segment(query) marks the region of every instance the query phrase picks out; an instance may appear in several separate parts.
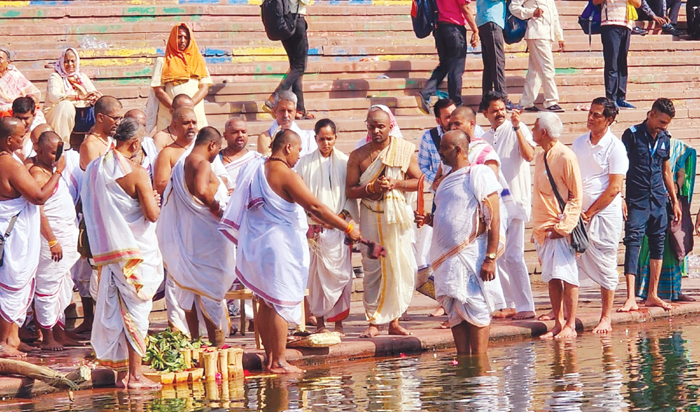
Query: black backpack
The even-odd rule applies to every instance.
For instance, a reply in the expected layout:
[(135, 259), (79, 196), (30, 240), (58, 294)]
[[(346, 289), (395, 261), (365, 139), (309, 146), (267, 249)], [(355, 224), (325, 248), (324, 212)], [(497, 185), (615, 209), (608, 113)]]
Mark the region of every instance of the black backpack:
[(696, 40), (700, 39), (700, 0), (688, 0), (686, 4), (686, 8), (687, 22), (688, 33), (691, 38)]
[(437, 27), (438, 19), (438, 10), (436, 0), (413, 0), (411, 12), (413, 30), (417, 38), (424, 38), (434, 33)]
[(268, 38), (273, 41), (286, 40), (293, 36), (295, 33), (298, 15), (299, 3), (297, 3), (297, 13), (292, 14), (290, 11), (288, 0), (264, 0), (261, 5), (261, 17)]

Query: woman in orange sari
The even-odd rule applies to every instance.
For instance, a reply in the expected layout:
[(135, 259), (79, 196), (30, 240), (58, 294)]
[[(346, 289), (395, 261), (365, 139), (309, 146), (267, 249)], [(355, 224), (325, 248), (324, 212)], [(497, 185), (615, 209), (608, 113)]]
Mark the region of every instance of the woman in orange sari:
[(166, 48), (165, 58), (157, 58), (151, 83), (155, 97), (159, 102), (156, 116), (154, 108), (148, 109), (149, 119), (147, 127), (154, 125), (160, 130), (164, 129), (171, 123), (171, 108), (173, 98), (179, 94), (185, 94), (191, 97), (195, 104), (194, 110), (197, 118), (197, 127), (200, 129), (208, 125), (204, 109), (203, 101), (207, 94), (212, 83), (205, 61), (199, 50), (193, 37), (191, 29), (184, 23), (178, 23), (171, 31)]

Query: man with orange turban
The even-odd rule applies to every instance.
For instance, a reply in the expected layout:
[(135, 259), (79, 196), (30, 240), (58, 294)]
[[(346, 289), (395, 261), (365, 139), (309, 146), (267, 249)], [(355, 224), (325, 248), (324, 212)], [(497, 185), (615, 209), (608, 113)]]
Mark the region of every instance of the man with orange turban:
[[(191, 97), (195, 104), (194, 110), (197, 118), (197, 125), (202, 128), (208, 125), (204, 109), (203, 100), (208, 93), (210, 85), (213, 83), (209, 75), (204, 58), (201, 54), (193, 37), (191, 29), (184, 23), (180, 23), (171, 30), (166, 48), (165, 57), (156, 59), (155, 66), (151, 82), (152, 92), (147, 105), (147, 131), (151, 130), (155, 125), (159, 131), (165, 128), (171, 123), (171, 110), (173, 98), (179, 94), (185, 94)], [(156, 99), (160, 103), (156, 105)]]

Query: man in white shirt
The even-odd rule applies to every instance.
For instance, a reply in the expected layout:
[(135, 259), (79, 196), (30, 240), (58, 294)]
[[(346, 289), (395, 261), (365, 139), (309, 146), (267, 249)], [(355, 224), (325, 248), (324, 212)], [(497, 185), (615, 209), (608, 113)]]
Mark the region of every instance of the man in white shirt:
[(313, 130), (302, 130), (295, 121), (295, 117), (297, 112), (297, 96), (289, 90), (279, 92), (273, 112), (275, 119), (269, 129), (258, 136), (257, 145), (257, 151), (265, 156), (269, 156), (271, 152), (271, 143), (278, 131), (283, 130), (292, 130), (298, 134), (302, 143), (300, 155), (301, 156), (311, 153), (317, 149), (317, 144), (315, 140), (315, 134)]
[(511, 310), (505, 310), (501, 314), (505, 316), (513, 315), (515, 319), (526, 319), (535, 317), (535, 310), (528, 270), (524, 257), (525, 223), (530, 220), (531, 204), (531, 180), (530, 163), (534, 157), (535, 145), (529, 130), (520, 120), (520, 113), (517, 109), (512, 111), (510, 122), (506, 121), (506, 96), (498, 92), (488, 92), (482, 100), (483, 115), (489, 120), (491, 127), (481, 138), (493, 147), (501, 160), (501, 172), (506, 182), (511, 201), (507, 202), (506, 246), (504, 255), (499, 258), (500, 278), (507, 306)]
[(564, 51), (564, 43), (563, 32), (560, 26), (558, 12), (554, 0), (511, 0), (509, 8), (514, 17), (527, 21), (525, 39), (529, 52), (529, 61), (527, 74), (520, 103), (526, 111), (535, 111), (539, 110), (534, 104), (541, 86), (544, 85), (544, 109), (559, 113), (565, 111), (558, 105), (559, 97), (554, 78), (555, 70), (552, 50), (554, 42), (558, 42), (560, 51)]
[(619, 282), (619, 274), (617, 270), (617, 254), (623, 226), (622, 199), (620, 195), (623, 181), (629, 166), (629, 162), (624, 145), (609, 129), (618, 112), (615, 102), (605, 97), (594, 99), (588, 114), (587, 127), (591, 132), (577, 138), (571, 148), (578, 158), (583, 188), (582, 216), (587, 224), (589, 243), (587, 250), (577, 260), (580, 281), (587, 277), (601, 286), (602, 310), (599, 324), (593, 329), (593, 333), (607, 333), (611, 331), (611, 315), (615, 290)]

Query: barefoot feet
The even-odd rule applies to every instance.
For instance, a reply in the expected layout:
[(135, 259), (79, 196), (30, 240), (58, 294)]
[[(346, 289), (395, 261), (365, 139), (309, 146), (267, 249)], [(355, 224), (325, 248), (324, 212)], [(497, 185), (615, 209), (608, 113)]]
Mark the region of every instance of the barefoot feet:
[(597, 334), (604, 334), (608, 333), (612, 331), (611, 321), (610, 317), (604, 316), (602, 316), (598, 324), (592, 331), (592, 333)]
[(617, 312), (623, 312), (638, 311), (639, 309), (635, 299), (631, 298), (633, 299), (628, 298), (623, 305), (623, 306), (617, 309)]
[(389, 324), (388, 333), (390, 335), (408, 336), (412, 335), (412, 333), (400, 325), (398, 321), (394, 321)]
[(574, 329), (567, 325), (562, 328), (560, 325), (555, 325), (552, 329), (543, 335), (540, 336), (540, 339), (544, 340), (548, 340), (555, 339), (555, 340), (564, 339), (574, 338), (577, 336), (577, 332)]
[(516, 310), (513, 308), (505, 308), (507, 309), (502, 309), (492, 313), (492, 318), (499, 319), (504, 319), (512, 317), (516, 314)]
[(129, 375), (128, 383), (127, 384), (127, 388), (133, 390), (157, 390), (162, 388), (162, 385), (149, 379), (142, 375), (137, 376), (135, 375)]
[(540, 315), (537, 319), (540, 321), (547, 321), (554, 320), (554, 314), (553, 310), (550, 310), (548, 313)]
[(513, 320), (519, 320), (532, 319), (536, 316), (534, 311), (523, 311), (517, 313), (513, 316)]
[(372, 338), (378, 335), (379, 334), (379, 330), (377, 326), (375, 325), (370, 324), (366, 330), (360, 334), (359, 338)]
[(430, 317), (438, 317), (443, 316), (445, 315), (445, 311), (444, 308), (440, 306), (435, 311), (428, 315)]
[(293, 374), (304, 373), (305, 371), (297, 367), (286, 362), (272, 362), (267, 369), (268, 372), (276, 374)]
[(645, 305), (649, 307), (660, 307), (664, 309), (665, 310), (669, 310), (673, 309), (673, 305), (669, 303), (664, 301), (657, 297), (647, 297), (646, 302), (645, 300)]

